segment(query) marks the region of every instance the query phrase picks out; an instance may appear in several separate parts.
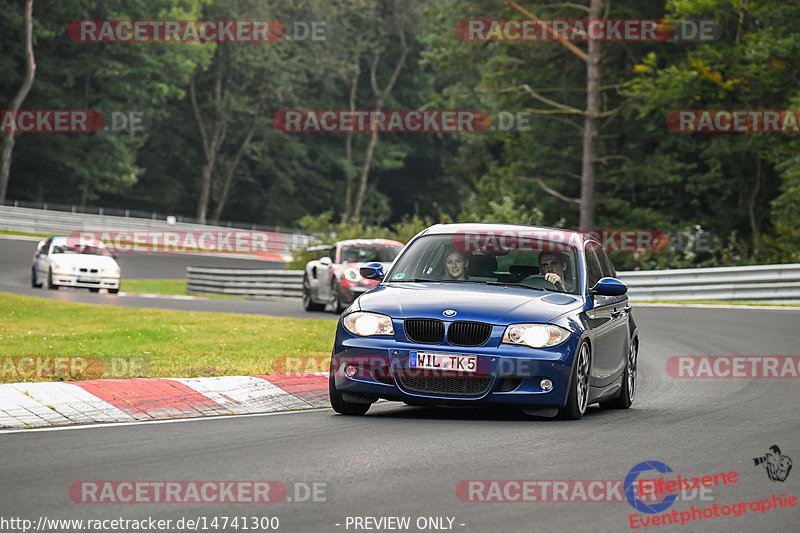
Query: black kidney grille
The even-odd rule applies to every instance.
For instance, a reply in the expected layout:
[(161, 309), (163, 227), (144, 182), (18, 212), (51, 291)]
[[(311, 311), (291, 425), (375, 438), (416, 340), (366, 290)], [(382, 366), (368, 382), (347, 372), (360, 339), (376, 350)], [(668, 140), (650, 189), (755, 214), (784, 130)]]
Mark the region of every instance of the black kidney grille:
[(438, 344), (442, 342), (444, 338), (444, 325), (441, 320), (429, 319), (405, 319), (404, 324), (406, 335), (411, 341), (426, 344)]
[(469, 377), (457, 376), (429, 377), (414, 377), (398, 375), (398, 382), (406, 390), (413, 392), (451, 396), (483, 396), (489, 389), (492, 382), (492, 376)]
[(450, 324), (447, 334), (448, 340), (450, 344), (460, 346), (480, 346), (487, 342), (491, 334), (492, 327), (490, 324), (475, 322), (457, 321)]

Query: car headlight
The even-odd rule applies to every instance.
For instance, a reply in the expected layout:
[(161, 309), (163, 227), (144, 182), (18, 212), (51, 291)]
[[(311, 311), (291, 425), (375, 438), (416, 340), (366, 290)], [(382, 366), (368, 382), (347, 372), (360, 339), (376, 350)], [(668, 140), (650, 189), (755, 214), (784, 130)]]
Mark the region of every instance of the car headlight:
[(348, 280), (352, 282), (359, 282), (362, 278), (357, 268), (347, 268), (344, 272), (344, 277)]
[(61, 266), (58, 264), (53, 264), (52, 267), (55, 272), (60, 272), (61, 270)]
[(561, 327), (549, 324), (514, 324), (507, 327), (503, 336), (502, 342), (511, 344), (526, 345), (535, 348), (546, 348), (558, 345), (566, 340), (571, 335), (569, 331)]
[(354, 312), (343, 318), (343, 325), (347, 331), (355, 335), (362, 336), (369, 336), (382, 335), (389, 336), (394, 335), (392, 320), (389, 316), (381, 314), (369, 312)]

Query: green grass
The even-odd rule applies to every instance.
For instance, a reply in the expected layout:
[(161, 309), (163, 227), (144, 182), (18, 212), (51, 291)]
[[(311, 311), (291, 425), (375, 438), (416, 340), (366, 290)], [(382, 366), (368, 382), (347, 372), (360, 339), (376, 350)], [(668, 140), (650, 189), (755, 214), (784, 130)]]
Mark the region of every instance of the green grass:
[(126, 279), (122, 278), (121, 283), (120, 290), (126, 292), (139, 293), (163, 294), (168, 295), (187, 295), (186, 290), (187, 284), (186, 280), (158, 279)]
[(715, 305), (733, 305), (756, 306), (792, 307), (800, 307), (800, 305), (796, 304), (768, 303), (761, 303), (749, 301), (740, 301), (714, 300), (709, 299), (705, 300), (647, 300), (640, 301), (636, 300), (632, 301), (633, 304), (640, 303), (653, 303), (676, 304), (692, 304)]
[(48, 358), (63, 357), (96, 358), (103, 362), (103, 373), (62, 372), (66, 379), (85, 379), (89, 377), (178, 377), (269, 374), (290, 371), (321, 371), (325, 361), (329, 359), (335, 331), (335, 322), (331, 320), (286, 318), (218, 313), (207, 313), (152, 309), (138, 309), (62, 302), (39, 298), (0, 293), (0, 382), (58, 380), (58, 376), (50, 375), (21, 377), (13, 368), (19, 357)]
[(0, 229), (0, 235), (22, 236), (33, 237), (37, 237), (43, 240), (45, 240), (53, 234), (42, 234), (22, 232), (17, 231), (5, 230)]

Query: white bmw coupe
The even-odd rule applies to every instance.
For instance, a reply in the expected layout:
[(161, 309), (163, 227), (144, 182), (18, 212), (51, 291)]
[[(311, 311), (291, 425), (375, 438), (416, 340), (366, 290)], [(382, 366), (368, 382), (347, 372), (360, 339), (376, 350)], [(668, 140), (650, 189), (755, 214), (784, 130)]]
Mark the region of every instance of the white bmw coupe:
[(31, 276), (32, 287), (41, 287), (46, 282), (48, 289), (57, 289), (61, 286), (87, 288), (93, 292), (97, 292), (102, 288), (107, 289), (109, 293), (115, 294), (119, 292), (120, 282), (120, 267), (114, 257), (101, 241), (92, 239), (79, 239), (70, 237), (56, 236), (44, 241), (40, 241), (33, 257)]

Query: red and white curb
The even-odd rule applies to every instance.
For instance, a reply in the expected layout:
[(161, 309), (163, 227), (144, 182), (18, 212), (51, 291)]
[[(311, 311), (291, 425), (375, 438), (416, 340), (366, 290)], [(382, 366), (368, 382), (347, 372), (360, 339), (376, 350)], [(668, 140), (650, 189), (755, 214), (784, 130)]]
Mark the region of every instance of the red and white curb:
[(309, 374), (210, 377), (202, 378), (159, 378), (105, 379), (70, 382), (40, 382), (0, 384), (0, 427), (24, 428), (98, 422), (116, 422), (238, 414), (261, 413), (329, 406), (328, 393), (328, 373), (321, 372)]

